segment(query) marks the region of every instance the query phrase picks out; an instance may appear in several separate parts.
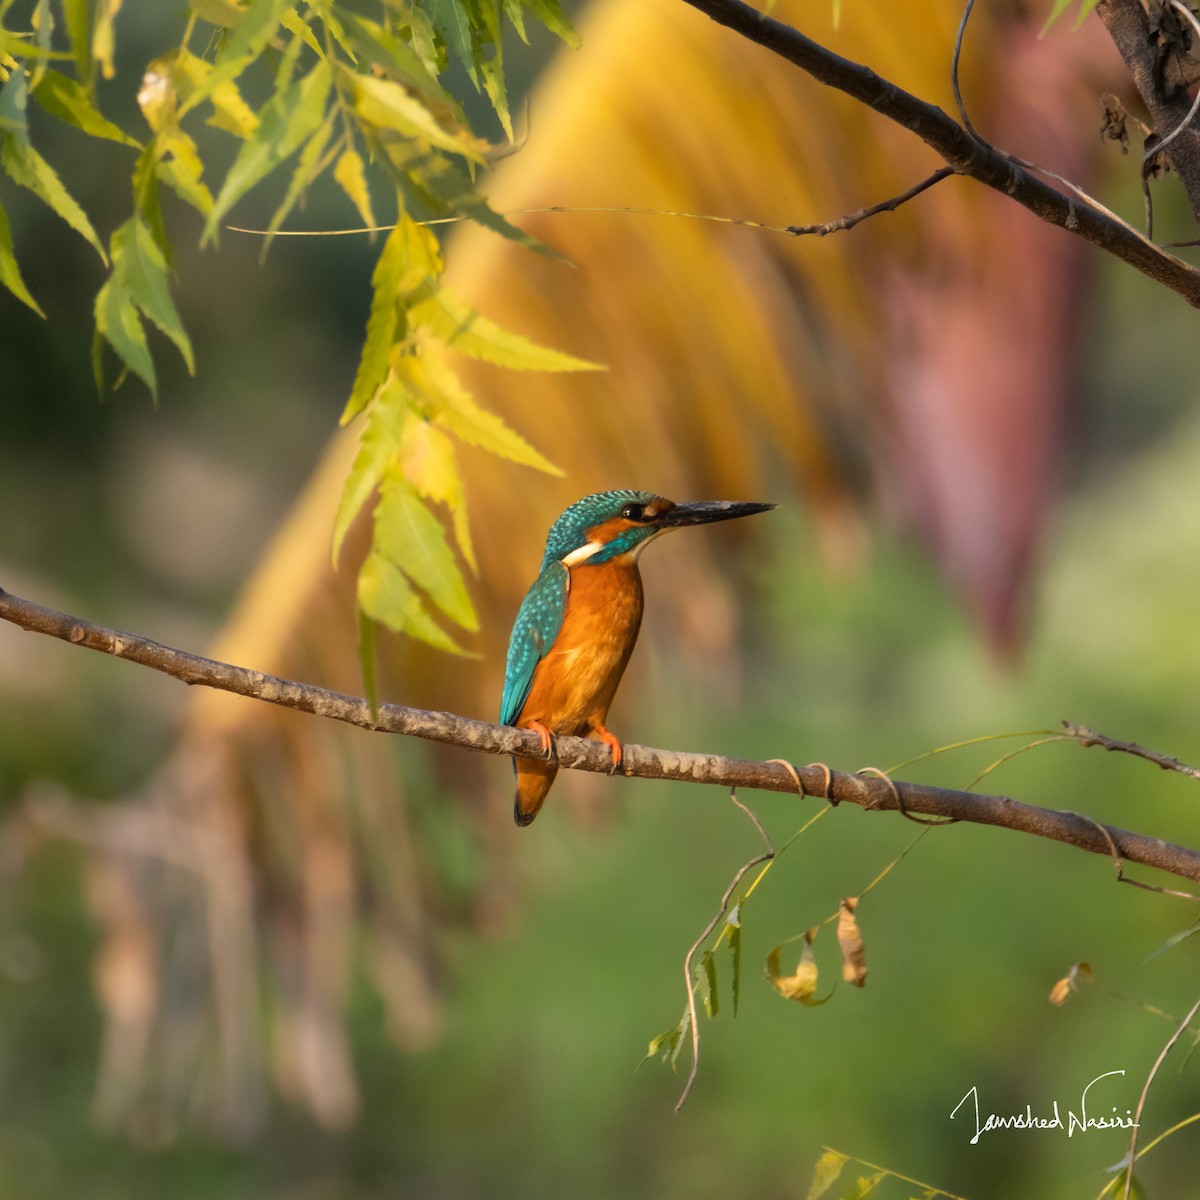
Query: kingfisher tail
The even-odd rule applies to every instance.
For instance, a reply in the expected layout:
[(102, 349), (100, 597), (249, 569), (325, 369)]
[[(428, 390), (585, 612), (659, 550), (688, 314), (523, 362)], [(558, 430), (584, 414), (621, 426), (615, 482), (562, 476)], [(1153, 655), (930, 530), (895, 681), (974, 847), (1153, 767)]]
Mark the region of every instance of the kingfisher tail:
[(514, 819), (518, 826), (527, 826), (535, 819), (553, 783), (558, 770), (557, 765), (541, 761), (515, 758), (514, 762), (517, 784), (514, 806)]

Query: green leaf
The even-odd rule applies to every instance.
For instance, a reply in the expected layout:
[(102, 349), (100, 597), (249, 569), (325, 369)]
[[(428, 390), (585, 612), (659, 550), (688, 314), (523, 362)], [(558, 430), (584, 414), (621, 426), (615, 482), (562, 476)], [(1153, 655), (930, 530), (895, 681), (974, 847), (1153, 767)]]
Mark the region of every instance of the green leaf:
[(242, 146), (221, 187), (206, 225), (203, 237), (205, 242), (212, 239), (223, 216), (245, 193), (296, 150), (323, 122), (331, 81), (329, 66), (321, 61), (305, 76), (274, 95), (259, 114), (260, 125)]
[(718, 987), (714, 954), (709, 950), (702, 956), (702, 964), (706, 987), (706, 994), (704, 998), (704, 1004), (707, 1014), (711, 1018), (718, 1014), (719, 1008)]
[(426, 354), (419, 366), (412, 360), (405, 360), (407, 369), (420, 372), (422, 394), (429, 401), (431, 417), (464, 442), (517, 463), (533, 467), (548, 474), (561, 476), (563, 472), (513, 430), (497, 415), (481, 407), (465, 389), (454, 372), (434, 355)]
[(406, 138), (415, 139), (480, 164), (485, 162), (487, 145), (464, 128), (447, 130), (421, 100), (396, 82), (369, 75), (347, 73), (355, 94), (355, 112), (361, 120), (382, 129), (393, 130)]
[(731, 966), (732, 980), (731, 984), (733, 1016), (736, 1018), (738, 1010), (740, 986), (741, 935), (742, 929), (740, 917), (740, 904), (735, 904), (726, 917), (727, 935), (731, 957)]
[(464, 582), (440, 522), (393, 464), (385, 471), (380, 490), (380, 500), (375, 512), (375, 548), (399, 567), (449, 617), (468, 631), (478, 631), (478, 620)]
[(236, 79), (248, 65), (257, 59), (274, 35), (284, 13), (290, 6), (286, 0), (252, 0), (227, 38), (213, 70), (182, 104), (179, 112), (180, 118), (204, 100), (221, 84)]
[(557, 36), (570, 47), (577, 48), (580, 44), (579, 36), (563, 14), (559, 0), (525, 0), (524, 7), (538, 19), (546, 28)]
[(410, 325), (424, 325), (442, 342), (459, 353), (515, 370), (563, 372), (601, 370), (602, 366), (535, 343), (522, 335), (507, 330), (441, 288), (410, 310)]
[(690, 1013), (686, 1010), (678, 1025), (657, 1035), (650, 1040), (642, 1063), (659, 1056), (664, 1063), (669, 1063), (673, 1069), (683, 1045), (690, 1023)]
[(373, 294), (364, 347), (349, 400), (341, 417), (341, 423), (345, 424), (366, 407), (384, 379), (392, 346), (400, 326), (398, 300), (440, 273), (442, 265), (435, 238), (429, 230), (418, 226), (407, 217), (401, 217), (385, 242), (372, 276)]
[(472, 79), (476, 80), (476, 54), (475, 41), (468, 18), (466, 5), (459, 0), (431, 0), (430, 7), (435, 25)]
[(273, 241), (274, 235), (314, 181), (329, 164), (325, 152), (337, 122), (337, 111), (331, 111), (323, 123), (306, 141), (299, 155), (285, 197), (273, 215), (268, 226), (268, 236), (264, 241), (262, 253), (264, 257)]
[(152, 394), (156, 394), (156, 376), (141, 320), (129, 294), (115, 271), (98, 293), (95, 303), (96, 338), (93, 347), (93, 362), (98, 390), (103, 390), (102, 359), (99, 338), (103, 338), (110, 344), (125, 365), (144, 381)]
[(191, 345), (170, 293), (167, 262), (148, 225), (136, 215), (115, 231), (111, 243), (114, 270), (133, 304), (174, 343), (186, 363), (189, 373), (194, 374), (195, 366)]
[(14, 67), (4, 87), (0, 89), (0, 138), (16, 137), (24, 144), (28, 146), (27, 109), (28, 82), (24, 70), (19, 65)]
[(90, 41), (90, 0), (62, 0), (65, 23), (73, 55), (78, 79), (86, 85), (91, 84), (92, 60)]
[(372, 66), (380, 68), (385, 75), (417, 91), (433, 104), (448, 110), (455, 119), (465, 122), (457, 101), (440, 83), (424, 57), (412, 46), (396, 37), (389, 27), (351, 13), (346, 13), (351, 43), (359, 56)]
[(335, 567), (344, 538), (355, 518), (379, 485), (386, 469), (396, 455), (408, 399), (402, 387), (397, 382), (383, 389), (368, 413), (358, 450), (344, 485), (334, 523), (332, 543), (332, 554)]
[(846, 1164), (849, 1160), (849, 1156), (827, 1148), (816, 1163), (813, 1178), (805, 1200), (819, 1200), (837, 1180)]
[(46, 58), (50, 55), (54, 23), (53, 12), (50, 5), (50, 0), (38, 0), (31, 16), (31, 23), (34, 35), (34, 44), (39, 52), (37, 63), (33, 74), (31, 86), (36, 87), (46, 69)]
[(5, 210), (0, 205), (0, 283), (40, 316), (46, 316), (28, 290), (21, 275), (15, 258), (11, 230)]
[(52, 167), (30, 144), (13, 133), (4, 136), (0, 151), (0, 163), (15, 183), (31, 191), (91, 244), (104, 262), (108, 261), (104, 249), (85, 212), (69, 193)]
[(140, 143), (102, 115), (93, 105), (88, 91), (73, 79), (55, 70), (47, 68), (32, 94), (43, 110), (89, 135), (141, 149)]
[(401, 181), (416, 207), (426, 207), (434, 216), (450, 212), (468, 218), (515, 243), (564, 263), (569, 261), (533, 236), (520, 229), (492, 209), (486, 198), (479, 193), (472, 178), (457, 161), (435, 152), (417, 153), (415, 144), (406, 142), (385, 147), (401, 175)]
[(458, 654), (466, 653), (431, 617), (401, 571), (377, 550), (369, 554), (360, 570), (357, 593), (360, 608), (365, 615), (395, 631), (413, 636), (439, 649)]

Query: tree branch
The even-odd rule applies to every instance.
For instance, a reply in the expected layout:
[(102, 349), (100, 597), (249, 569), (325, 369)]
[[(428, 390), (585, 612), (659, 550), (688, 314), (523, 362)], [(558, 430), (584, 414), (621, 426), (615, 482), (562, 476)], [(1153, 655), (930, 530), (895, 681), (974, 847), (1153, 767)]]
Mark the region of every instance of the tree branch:
[[(1122, 57), (1155, 126), (1154, 139), (1162, 143), (1166, 154), (1185, 188), (1193, 212), (1200, 221), (1200, 136), (1192, 122), (1192, 102), (1184, 86), (1172, 87), (1166, 81), (1164, 66), (1160, 63), (1157, 42), (1140, 0), (1099, 0), (1096, 11)], [(1183, 53), (1167, 55), (1167, 61), (1187, 58)], [(1154, 145), (1148, 142), (1148, 151), (1153, 151)]]
[(1155, 244), (1135, 228), (1093, 202), (1068, 196), (1042, 181), (1026, 167), (972, 135), (942, 109), (915, 96), (863, 66), (832, 52), (793, 28), (766, 15), (740, 0), (683, 0), (698, 11), (799, 67), (818, 81), (847, 94), (921, 138), (958, 174), (971, 178), (1005, 194), (1042, 219), (1075, 234), (1132, 265), (1148, 277), (1176, 292), (1194, 307), (1200, 307), (1200, 271)]
[[(798, 779), (803, 794), (837, 803), (847, 801), (870, 811), (901, 811), (1001, 827), (1061, 842), (1109, 858), (1115, 850), (1124, 859), (1200, 883), (1200, 854), (1198, 850), (1102, 824), (1084, 815), (1026, 804), (1005, 796), (980, 794), (893, 780), (884, 775), (831, 770), (822, 764), (796, 767), (781, 761), (756, 761), (624, 744), (621, 775), (795, 793)], [(375, 731), (416, 737), (498, 755), (541, 756), (538, 733), (395, 704), (380, 704), (373, 719), (366, 700), (191, 654), (130, 633), (97, 625), (0, 591), (0, 617), (26, 630), (50, 636), (154, 669), (191, 685), (203, 685)], [(601, 773), (613, 772), (608, 747), (586, 739), (562, 736), (556, 740), (559, 767)]]

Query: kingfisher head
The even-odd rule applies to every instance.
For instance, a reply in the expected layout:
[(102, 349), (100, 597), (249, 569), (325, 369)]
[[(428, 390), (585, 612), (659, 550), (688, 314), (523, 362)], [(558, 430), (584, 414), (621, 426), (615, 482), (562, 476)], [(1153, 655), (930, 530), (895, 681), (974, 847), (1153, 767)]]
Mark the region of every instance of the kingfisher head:
[(711, 501), (677, 503), (656, 494), (633, 490), (613, 490), (590, 495), (574, 503), (561, 514), (549, 531), (542, 570), (554, 561), (563, 561), (567, 566), (596, 565), (626, 556), (633, 561), (654, 537), (671, 529), (740, 517), (773, 509), (774, 503)]

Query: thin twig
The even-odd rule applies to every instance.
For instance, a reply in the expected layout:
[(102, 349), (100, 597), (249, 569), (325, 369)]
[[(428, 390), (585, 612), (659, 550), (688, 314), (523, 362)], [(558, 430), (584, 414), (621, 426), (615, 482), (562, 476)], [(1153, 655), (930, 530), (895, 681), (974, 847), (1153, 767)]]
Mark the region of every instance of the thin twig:
[(1143, 1087), (1134, 1115), (1123, 1194), (1123, 1200), (1129, 1200), (1131, 1193), (1138, 1132), (1144, 1107), (1150, 1087), (1166, 1056), (1185, 1031), (1200, 1010), (1200, 999), (1197, 1000), (1165, 1044), (1154, 1063)]
[(1189, 765), (1174, 757), (1148, 749), (1136, 743), (1119, 740), (1100, 733), (1087, 726), (1063, 720), (1063, 727), (1067, 735), (1076, 740), (1085, 748), (1099, 746), (1109, 751), (1126, 753), (1144, 759), (1157, 765), (1162, 769), (1180, 773), (1193, 779), (1200, 780), (1200, 769)]
[[(834, 770), (818, 763), (791, 770), (777, 763), (652, 748), (625, 742), (619, 775), (794, 793), (797, 773), (807, 794), (836, 802), (848, 801), (870, 811), (908, 811), (1001, 827), (1054, 840), (1094, 854), (1109, 856), (1109, 838), (1123, 858), (1200, 884), (1200, 850), (1106, 825), (1102, 836), (1091, 819), (1076, 813), (1027, 804), (1003, 795), (989, 795)], [(0, 617), (22, 628), (135, 662), (193, 685), (207, 686), (378, 732), (414, 736), (479, 752), (536, 757), (542, 752), (537, 732), (394, 704), (380, 704), (373, 715), (366, 700), (195, 655), (129, 633), (97, 625), (0, 591)], [(609, 774), (613, 763), (607, 747), (596, 741), (563, 736), (556, 739), (560, 767)]]
[(966, 0), (956, 33), (951, 62), (951, 85), (957, 109), (963, 126), (972, 137), (980, 143), (994, 149), (986, 140), (980, 136), (971, 121), (961, 94), (959, 79), (959, 65), (966, 29), (974, 4), (974, 0)]
[(752, 858), (740, 867), (723, 894), (719, 908), (709, 923), (687, 952), (684, 965), (688, 1017), (691, 1025), (692, 1063), (688, 1077), (674, 1110), (677, 1114), (687, 1099), (697, 1077), (699, 1062), (699, 1028), (692, 974), (692, 960), (697, 950), (709, 937), (720, 920), (725, 917), (731, 896), (747, 872), (755, 866), (774, 858), (775, 850), (772, 842), (755, 813), (737, 798), (736, 791), (731, 789), (730, 800), (749, 817), (766, 845), (766, 851)]
[(813, 225), (799, 226), (794, 225), (786, 227), (786, 232), (797, 237), (808, 235), (823, 237), (829, 234), (848, 230), (867, 218), (886, 212), (891, 212), (936, 184), (955, 173), (951, 166), (938, 169), (925, 179), (903, 192), (884, 201), (828, 222)]

